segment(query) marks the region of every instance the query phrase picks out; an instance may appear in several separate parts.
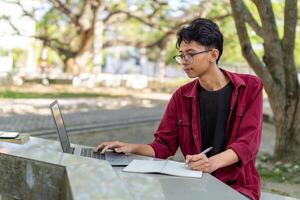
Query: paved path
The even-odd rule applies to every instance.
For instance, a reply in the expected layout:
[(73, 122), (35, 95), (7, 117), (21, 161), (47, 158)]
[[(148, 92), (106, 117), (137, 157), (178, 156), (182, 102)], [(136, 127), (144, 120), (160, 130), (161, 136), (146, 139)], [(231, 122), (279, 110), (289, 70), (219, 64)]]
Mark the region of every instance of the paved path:
[[(158, 100), (159, 99), (150, 99), (144, 96), (137, 97), (107, 98), (88, 98), (90, 99), (81, 98), (73, 100), (69, 99), (65, 99), (59, 100), (66, 126), (72, 129), (79, 127), (85, 126), (87, 130), (91, 126), (92, 126), (132, 121), (138, 121), (142, 119), (159, 120), (163, 113), (167, 102), (166, 98)], [(36, 133), (49, 132), (49, 130), (53, 130), (54, 126), (51, 116), (49, 105), (53, 100), (51, 99), (26, 99), (6, 100), (0, 100), (0, 130), (7, 130)], [(265, 116), (270, 119), (273, 116), (267, 100), (264, 103)]]
[[(108, 98), (89, 98), (67, 99), (59, 99), (60, 104), (66, 127), (70, 134), (84, 135), (87, 133), (95, 133), (92, 138), (97, 136), (99, 132), (107, 132), (106, 136), (101, 136), (101, 140), (115, 139), (108, 135), (114, 135), (112, 129), (121, 129), (129, 134), (127, 140), (140, 141), (140, 137), (145, 138), (151, 138), (165, 109), (169, 96), (155, 95), (141, 95), (132, 97)], [(51, 137), (56, 136), (55, 127), (50, 113), (49, 104), (54, 100), (50, 99), (22, 99), (10, 100), (0, 100), (0, 130), (27, 132), (33, 135), (45, 137)], [(260, 149), (264, 152), (272, 153), (275, 141), (275, 130), (273, 126), (266, 123), (264, 126), (263, 143)], [(264, 105), (267, 116), (272, 116), (268, 103), (265, 101)], [(133, 129), (128, 129), (128, 127), (138, 127), (139, 135), (131, 134)], [(93, 139), (83, 142), (87, 145), (94, 145)], [(74, 142), (84, 141), (78, 135)], [(120, 138), (124, 139), (124, 135)]]
[[(66, 127), (75, 130), (80, 128), (83, 132), (90, 127), (100, 126), (115, 123), (119, 124), (144, 120), (159, 120), (161, 117), (167, 101), (141, 99), (129, 97), (123, 97), (121, 98), (97, 98), (93, 99), (59, 100)], [(7, 130), (25, 132), (29, 132), (33, 135), (51, 131), (55, 132), (55, 127), (50, 113), (49, 104), (53, 101), (50, 99), (44, 99), (40, 100), (0, 100), (0, 130)]]

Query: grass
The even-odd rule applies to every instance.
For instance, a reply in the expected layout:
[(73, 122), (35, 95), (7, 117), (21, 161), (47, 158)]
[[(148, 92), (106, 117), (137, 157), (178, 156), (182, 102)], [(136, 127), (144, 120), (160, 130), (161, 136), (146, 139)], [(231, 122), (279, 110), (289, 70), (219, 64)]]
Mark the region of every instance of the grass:
[(35, 99), (42, 98), (76, 98), (83, 97), (87, 98), (100, 97), (105, 97), (116, 98), (121, 96), (103, 93), (83, 92), (47, 92), (43, 93), (37, 92), (24, 92), (18, 91), (6, 90), (4, 91), (0, 91), (0, 98), (3, 99), (24, 99), (31, 98)]
[(271, 180), (275, 182), (278, 182), (289, 181), (291, 177), (286, 177), (284, 173), (282, 171), (278, 170), (274, 171), (275, 170), (270, 170), (262, 167), (258, 167), (260, 174), (262, 178), (267, 180)]
[[(21, 86), (5, 85), (7, 86), (0, 86), (0, 99), (26, 99), (30, 98), (34, 99), (45, 98), (92, 98), (99, 97), (116, 98), (120, 97), (129, 96), (133, 93), (144, 92), (141, 90), (136, 90), (124, 87), (96, 87), (92, 88), (80, 87), (73, 87), (72, 85), (58, 84), (53, 84), (49, 86), (44, 86), (40, 84), (32, 83), (26, 83)], [(149, 82), (149, 87), (146, 89), (156, 92), (172, 93), (177, 87), (187, 81), (184, 79), (179, 79), (177, 80), (167, 81), (162, 83), (155, 81)]]
[(117, 98), (126, 96), (130, 96), (130, 92), (124, 88), (102, 87), (95, 87), (91, 88), (83, 87), (74, 87), (68, 84), (53, 84), (49, 86), (45, 86), (40, 84), (32, 83), (26, 83), (20, 86), (8, 85), (0, 85), (0, 99), (26, 99), (33, 98), (31, 99), (52, 98), (95, 98), (99, 97), (110, 98)]
[(292, 196), (299, 197), (300, 193), (295, 189), (298, 188), (300, 183), (300, 161), (288, 162), (276, 161), (268, 154), (263, 155), (259, 155), (257, 161), (257, 167), (261, 177), (262, 183), (262, 189), (269, 192), (278, 194), (286, 196)]
[(185, 78), (175, 78), (168, 81), (161, 82), (156, 80), (152, 81), (149, 82), (149, 88), (150, 88), (154, 91), (162, 92), (166, 93), (170, 93), (174, 92), (177, 88), (193, 80)]
[(289, 182), (297, 184), (300, 184), (300, 161), (295, 162), (291, 163), (284, 163), (280, 161), (274, 162), (270, 156), (264, 156), (264, 158), (263, 159), (259, 158), (258, 165), (258, 169), (262, 178), (262, 179), (280, 183), (281, 182)]

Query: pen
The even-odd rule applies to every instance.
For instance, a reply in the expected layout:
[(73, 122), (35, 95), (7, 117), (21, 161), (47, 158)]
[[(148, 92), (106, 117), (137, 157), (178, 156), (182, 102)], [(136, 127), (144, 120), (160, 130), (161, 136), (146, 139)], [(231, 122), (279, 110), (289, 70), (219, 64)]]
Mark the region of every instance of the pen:
[(213, 149), (213, 147), (212, 146), (208, 148), (201, 152), (201, 153), (205, 154), (209, 152), (209, 151)]

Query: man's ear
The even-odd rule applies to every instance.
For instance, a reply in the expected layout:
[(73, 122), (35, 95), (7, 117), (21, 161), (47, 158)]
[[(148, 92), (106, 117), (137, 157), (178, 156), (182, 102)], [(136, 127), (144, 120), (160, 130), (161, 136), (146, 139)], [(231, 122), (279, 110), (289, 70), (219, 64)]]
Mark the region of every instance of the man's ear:
[(212, 62), (216, 62), (217, 58), (218, 60), (219, 55), (219, 51), (216, 49), (212, 49), (211, 53), (210, 51), (209, 61)]

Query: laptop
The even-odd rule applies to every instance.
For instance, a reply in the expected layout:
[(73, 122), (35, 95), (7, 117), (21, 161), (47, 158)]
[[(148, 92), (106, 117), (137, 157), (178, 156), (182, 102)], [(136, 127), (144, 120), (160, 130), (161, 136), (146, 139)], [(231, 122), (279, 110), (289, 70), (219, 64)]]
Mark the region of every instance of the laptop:
[(113, 166), (126, 166), (129, 164), (129, 160), (127, 155), (123, 153), (117, 153), (113, 151), (107, 151), (103, 154), (93, 152), (93, 148), (71, 147), (67, 132), (64, 123), (63, 119), (58, 102), (56, 99), (55, 101), (50, 104), (50, 108), (52, 115), (56, 128), (57, 133), (64, 153), (68, 153), (81, 156), (94, 158), (97, 159), (106, 160)]

